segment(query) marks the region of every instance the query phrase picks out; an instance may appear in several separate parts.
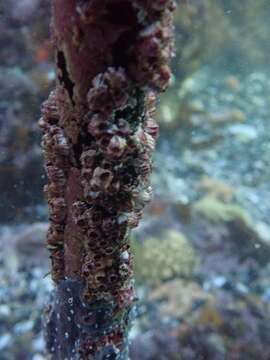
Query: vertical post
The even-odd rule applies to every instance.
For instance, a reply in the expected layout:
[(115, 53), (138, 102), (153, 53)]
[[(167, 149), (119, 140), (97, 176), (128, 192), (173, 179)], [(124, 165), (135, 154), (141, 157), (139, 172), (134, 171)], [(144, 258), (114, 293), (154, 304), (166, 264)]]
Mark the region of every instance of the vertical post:
[(153, 118), (156, 96), (167, 87), (170, 76), (168, 63), (172, 53), (172, 12), (174, 8), (174, 0), (52, 0), (53, 19), (52, 24), (58, 82), (55, 89), (43, 105), (40, 125), (43, 132), (43, 147), (48, 183), (45, 190), (49, 206), (50, 224), (47, 241), (52, 263), (52, 277), (56, 285), (46, 315), (46, 336), (47, 348), (52, 359), (128, 359), (127, 338), (134, 299), (132, 260), (128, 239), (130, 230), (138, 225), (144, 205), (150, 200), (152, 191), (149, 181), (152, 166), (151, 159), (159, 129)]

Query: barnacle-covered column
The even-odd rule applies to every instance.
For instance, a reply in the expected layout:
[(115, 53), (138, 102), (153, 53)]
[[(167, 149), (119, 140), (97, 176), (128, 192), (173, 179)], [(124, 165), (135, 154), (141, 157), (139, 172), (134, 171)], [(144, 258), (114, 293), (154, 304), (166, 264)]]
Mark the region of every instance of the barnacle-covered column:
[(52, 0), (53, 16), (52, 28), (55, 46), (58, 81), (55, 89), (43, 105), (40, 123), (43, 133), (43, 146), (48, 182), (45, 191), (48, 200), (50, 216), (50, 228), (48, 234), (48, 248), (51, 254), (52, 274), (56, 287), (46, 314), (46, 335), (47, 347), (52, 359), (127, 359), (127, 337), (134, 299), (132, 260), (128, 239), (130, 229), (137, 226), (144, 206), (151, 198), (152, 191), (149, 181), (151, 170), (151, 156), (158, 133), (158, 127), (153, 118), (157, 93), (165, 90), (170, 77), (168, 62), (172, 54), (172, 12), (174, 8), (174, 0)]

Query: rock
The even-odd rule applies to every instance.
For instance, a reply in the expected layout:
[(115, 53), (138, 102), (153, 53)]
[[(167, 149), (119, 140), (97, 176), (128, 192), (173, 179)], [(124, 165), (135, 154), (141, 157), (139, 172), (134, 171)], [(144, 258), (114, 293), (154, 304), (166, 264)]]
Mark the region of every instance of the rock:
[(261, 301), (244, 296), (238, 297), (226, 296), (225, 292), (221, 292), (214, 304), (206, 303), (185, 319), (187, 320), (179, 325), (178, 338), (182, 346), (181, 354), (190, 354), (191, 349), (192, 357), (183, 357), (186, 359), (200, 359), (198, 358), (219, 360), (228, 359), (239, 359), (252, 360), (257, 358), (261, 360), (268, 360), (270, 355), (269, 336), (269, 312)]
[(270, 304), (270, 287), (268, 288), (267, 288), (264, 292), (262, 297), (263, 301)]
[(233, 123), (237, 122), (242, 123), (246, 121), (246, 116), (244, 112), (242, 110), (238, 109), (233, 109), (231, 110), (226, 110), (213, 113), (209, 113), (207, 119), (209, 123), (215, 126), (224, 125), (229, 123)]
[(33, 248), (38, 247), (44, 247), (46, 236), (46, 235), (48, 228), (48, 223), (33, 223), (35, 224), (27, 225), (23, 228), (21, 230), (19, 234), (15, 236), (13, 240), (16, 248), (19, 252), (28, 253), (33, 251)]
[(239, 91), (241, 84), (239, 78), (233, 75), (231, 75), (225, 78), (225, 83), (227, 87), (231, 90), (235, 92)]
[(227, 281), (226, 277), (221, 275), (222, 276), (215, 276), (204, 282), (203, 288), (209, 291), (210, 289), (217, 288), (223, 288)]
[(42, 356), (44, 355), (38, 354), (34, 354), (33, 358), (31, 359), (34, 360), (46, 360), (46, 357)]
[(6, 334), (5, 334), (1, 336), (0, 337), (0, 351), (1, 351), (8, 347), (12, 345), (12, 338), (10, 334), (8, 333)]
[(200, 191), (204, 191), (207, 195), (225, 202), (230, 202), (233, 198), (235, 194), (236, 189), (225, 182), (221, 180), (210, 177), (206, 175), (203, 175), (196, 185), (196, 188)]
[(192, 311), (193, 308), (207, 301), (212, 301), (214, 300), (213, 296), (208, 293), (201, 287), (196, 283), (191, 281), (185, 281), (181, 279), (175, 279), (165, 283), (161, 285), (151, 292), (149, 296), (149, 300), (156, 302), (159, 304), (158, 306), (162, 316), (166, 318), (181, 318)]
[(248, 143), (257, 139), (258, 137), (258, 132), (255, 127), (251, 126), (252, 125), (240, 124), (233, 124), (235, 125), (230, 125), (228, 129), (228, 132), (232, 135), (239, 141), (243, 143)]
[(261, 221), (260, 221), (256, 223), (255, 228), (257, 233), (260, 238), (266, 245), (270, 246), (270, 226), (265, 223)]
[(1, 239), (1, 243), (6, 245), (10, 252), (14, 252), (16, 256), (16, 261), (22, 264), (43, 264), (43, 265), (48, 263), (48, 255), (46, 249), (46, 236), (48, 227), (48, 223), (35, 223), (33, 224), (25, 225), (21, 225), (17, 228), (12, 228), (11, 231), (6, 233)]
[(43, 335), (42, 335), (38, 337), (33, 340), (33, 350), (38, 352), (42, 352), (45, 348), (45, 341)]
[(15, 325), (14, 330), (17, 335), (21, 335), (25, 333), (27, 333), (33, 329), (34, 323), (32, 320), (28, 320), (30, 321), (21, 322)]
[(8, 305), (2, 304), (4, 305), (0, 305), (0, 317), (7, 317), (11, 314), (11, 310), (9, 306), (8, 308)]
[(130, 350), (131, 360), (183, 360), (187, 360), (181, 356), (182, 349), (180, 344), (173, 329), (163, 326), (157, 327), (152, 328), (145, 332), (141, 332), (131, 343)]
[[(213, 149), (215, 145), (219, 143), (222, 139), (223, 138), (220, 134), (216, 134), (214, 133), (210, 135), (206, 134), (199, 135), (201, 134), (192, 134), (192, 136), (190, 140), (190, 146), (192, 150), (198, 151), (208, 149)], [(212, 150), (212, 154), (216, 154), (215, 151)], [(194, 118), (193, 116), (192, 119)]]

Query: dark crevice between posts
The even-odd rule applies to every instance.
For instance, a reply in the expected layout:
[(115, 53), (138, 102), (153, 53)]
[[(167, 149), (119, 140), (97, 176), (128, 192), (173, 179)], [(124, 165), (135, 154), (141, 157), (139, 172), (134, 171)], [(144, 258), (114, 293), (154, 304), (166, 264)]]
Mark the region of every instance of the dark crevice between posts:
[(48, 184), (45, 189), (50, 215), (50, 226), (47, 238), (48, 247), (52, 261), (52, 277), (56, 285), (46, 312), (45, 331), (48, 354), (52, 360), (75, 359), (128, 359), (128, 334), (132, 318), (135, 298), (133, 271), (133, 260), (129, 244), (129, 236), (131, 229), (137, 226), (142, 216), (144, 207), (151, 199), (150, 177), (152, 166), (151, 158), (158, 134), (158, 126), (153, 118), (157, 95), (166, 89), (170, 76), (168, 64), (173, 51), (172, 32), (172, 13), (175, 3), (171, 0), (150, 1), (142, 0), (93, 0), (89, 1), (65, 0), (52, 0), (53, 16), (52, 27), (54, 35), (58, 81), (55, 89), (43, 105), (40, 126), (43, 132), (43, 146), (45, 167), (48, 177)]
[(74, 84), (69, 77), (67, 66), (64, 53), (61, 51), (57, 51), (57, 67), (59, 70), (58, 78), (60, 83), (62, 83), (65, 88), (68, 92), (70, 98), (73, 104), (74, 104), (73, 99), (73, 92)]

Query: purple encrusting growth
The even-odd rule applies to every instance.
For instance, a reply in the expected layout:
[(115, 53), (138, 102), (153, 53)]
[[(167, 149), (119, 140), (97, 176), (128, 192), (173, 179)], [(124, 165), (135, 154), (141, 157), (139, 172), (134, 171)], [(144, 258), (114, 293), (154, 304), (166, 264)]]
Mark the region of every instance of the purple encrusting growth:
[[(47, 311), (47, 321), (46, 325), (48, 332), (46, 333), (47, 345), (48, 350), (58, 359), (80, 359), (80, 349), (81, 343), (87, 343), (88, 339), (97, 339), (101, 346), (96, 350), (95, 359), (125, 359), (126, 353), (123, 348), (118, 349), (112, 341), (117, 339), (111, 339), (106, 336), (100, 337), (100, 333), (106, 333), (110, 328), (117, 327), (120, 321), (128, 326), (129, 320), (129, 312), (123, 312), (115, 318), (116, 305), (111, 302), (101, 301), (100, 302), (86, 305), (82, 300), (80, 296), (83, 289), (82, 283), (75, 280), (64, 280), (58, 286), (53, 295), (53, 300)], [(122, 334), (115, 332), (115, 336), (122, 336)], [(125, 348), (127, 344), (123, 344)]]
[(57, 86), (43, 106), (40, 123), (43, 133), (43, 145), (48, 184), (45, 189), (50, 210), (50, 228), (48, 234), (48, 248), (51, 254), (52, 266), (52, 277), (56, 284), (56, 289), (47, 313), (46, 329), (47, 347), (52, 359), (127, 359), (127, 336), (134, 299), (133, 269), (128, 237), (130, 230), (138, 225), (145, 204), (150, 201), (152, 192), (149, 180), (152, 166), (151, 159), (159, 129), (153, 118), (157, 94), (165, 90), (170, 77), (168, 63), (172, 53), (172, 13), (175, 3), (171, 0), (53, 0), (53, 27), (58, 78)]

